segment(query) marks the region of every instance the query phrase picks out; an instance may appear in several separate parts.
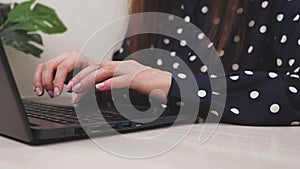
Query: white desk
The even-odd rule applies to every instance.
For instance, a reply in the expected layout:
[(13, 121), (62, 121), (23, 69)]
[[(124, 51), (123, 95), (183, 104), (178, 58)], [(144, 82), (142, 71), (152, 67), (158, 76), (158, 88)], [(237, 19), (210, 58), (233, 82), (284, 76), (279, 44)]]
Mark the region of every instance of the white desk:
[[(75, 169), (99, 169), (103, 168), (118, 169), (188, 169), (196, 168), (213, 169), (295, 169), (299, 168), (300, 164), (299, 156), (300, 154), (300, 128), (278, 128), (246, 127), (225, 125), (221, 125), (208, 143), (201, 145), (197, 143), (199, 135), (200, 125), (196, 125), (193, 130), (185, 140), (177, 147), (165, 154), (154, 158), (139, 160), (133, 160), (117, 157), (106, 152), (99, 148), (91, 140), (85, 140), (35, 147), (29, 146), (1, 137), (0, 138), (0, 169), (64, 169), (68, 168)], [(145, 131), (141, 132), (146, 135), (163, 129)], [(133, 135), (137, 133), (130, 133)]]

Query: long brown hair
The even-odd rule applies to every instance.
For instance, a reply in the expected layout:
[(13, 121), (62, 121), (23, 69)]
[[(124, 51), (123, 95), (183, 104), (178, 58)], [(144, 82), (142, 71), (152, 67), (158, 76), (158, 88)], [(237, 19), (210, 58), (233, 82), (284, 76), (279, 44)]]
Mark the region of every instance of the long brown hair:
[[(245, 1), (241, 0), (211, 0), (209, 6), (210, 13), (209, 18), (210, 22), (206, 23), (207, 35), (214, 43), (217, 51), (221, 51), (231, 39), (230, 40), (231, 36), (234, 31), (239, 35), (239, 43), (236, 49), (236, 53), (240, 53), (243, 47), (244, 40), (245, 36), (245, 31), (242, 27), (235, 30), (237, 24), (244, 24), (245, 19), (241, 20), (237, 19), (237, 14), (245, 15), (247, 9), (247, 5)], [(139, 13), (144, 12), (161, 12), (168, 13), (176, 15), (181, 15), (177, 8), (181, 6), (180, 0), (132, 0), (130, 11), (131, 14)], [(155, 42), (155, 37), (151, 35), (148, 34), (144, 35), (134, 36), (130, 38), (130, 42), (129, 51), (134, 52), (140, 49), (149, 48), (151, 44)], [(129, 25), (129, 30), (137, 28), (132, 20)]]

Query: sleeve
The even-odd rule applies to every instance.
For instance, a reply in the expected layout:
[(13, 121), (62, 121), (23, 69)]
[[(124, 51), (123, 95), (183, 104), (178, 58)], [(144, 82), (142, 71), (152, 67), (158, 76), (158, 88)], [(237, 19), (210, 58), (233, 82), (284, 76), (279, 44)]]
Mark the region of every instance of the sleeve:
[[(225, 123), (248, 125), (260, 125), (264, 126), (281, 125), (300, 125), (300, 96), (299, 92), (300, 88), (299, 74), (300, 68), (300, 1), (273, 1), (273, 12), (270, 23), (270, 30), (272, 35), (271, 44), (271, 48), (266, 50), (273, 50), (274, 56), (269, 61), (275, 64), (273, 71), (242, 70), (232, 73), (226, 74), (227, 88), (227, 99), (221, 121)], [(173, 79), (169, 95), (169, 106), (174, 107), (179, 106), (174, 104), (180, 100), (182, 102), (196, 101), (199, 96), (202, 104), (207, 105), (205, 109), (199, 112), (200, 116), (205, 118), (209, 112), (219, 117), (221, 113), (214, 110), (207, 111), (211, 101), (212, 95), (218, 95), (223, 94), (211, 90), (210, 82), (210, 78), (202, 72), (191, 74), (185, 76), (194, 76), (197, 81), (199, 89), (189, 94), (194, 97), (183, 97), (180, 93), (179, 85), (177, 83), (184, 80), (188, 80), (188, 78), (184, 79), (178, 77), (178, 74), (173, 74)]]

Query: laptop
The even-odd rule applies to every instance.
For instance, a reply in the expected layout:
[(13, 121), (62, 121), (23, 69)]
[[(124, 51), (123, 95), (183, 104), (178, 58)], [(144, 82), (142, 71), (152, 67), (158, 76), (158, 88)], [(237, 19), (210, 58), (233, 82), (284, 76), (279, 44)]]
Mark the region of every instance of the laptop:
[[(102, 93), (95, 92), (76, 105), (71, 104), (51, 104), (49, 100), (43, 101), (43, 99), (31, 98), (22, 99), (17, 88), (7, 57), (3, 47), (2, 42), (0, 42), (0, 92), (0, 135), (19, 141), (32, 145), (36, 145), (64, 141), (86, 138), (92, 135), (98, 137), (118, 133), (123, 133), (171, 125), (176, 120), (177, 116), (176, 110), (171, 110), (163, 106), (163, 113), (155, 120), (145, 123), (129, 120), (117, 111), (132, 106), (125, 103), (120, 103), (119, 110), (113, 105), (116, 98), (112, 97), (111, 91)], [(149, 98), (134, 91), (130, 91), (130, 99), (136, 110), (145, 111), (149, 109)], [(80, 107), (94, 107), (88, 105), (91, 99), (97, 103), (97, 109), (80, 109)], [(188, 115), (181, 119), (182, 123), (189, 123), (193, 121)], [(119, 90), (117, 95), (124, 99), (123, 91)], [(69, 98), (66, 103), (71, 103)], [(157, 110), (153, 114), (157, 114)]]

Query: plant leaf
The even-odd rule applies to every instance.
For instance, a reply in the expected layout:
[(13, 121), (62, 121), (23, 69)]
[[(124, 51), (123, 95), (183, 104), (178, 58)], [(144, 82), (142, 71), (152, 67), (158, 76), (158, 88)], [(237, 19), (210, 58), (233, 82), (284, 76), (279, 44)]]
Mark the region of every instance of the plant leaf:
[(34, 4), (36, 0), (31, 0), (29, 1), (23, 2), (16, 6), (9, 12), (8, 17), (8, 21), (12, 23), (12, 25), (7, 29), (14, 30), (39, 31), (41, 31), (47, 34), (51, 34), (62, 33), (66, 31), (67, 29), (60, 19), (58, 17), (54, 10), (51, 8), (38, 3), (39, 4)]
[(40, 57), (40, 56), (43, 51), (39, 46), (39, 45), (43, 45), (43, 43), (42, 39), (40, 35), (35, 33), (33, 34), (26, 32), (28, 31), (12, 30), (4, 30), (0, 35), (2, 40), (4, 44), (12, 47), (27, 54), (32, 54), (33, 56)]

